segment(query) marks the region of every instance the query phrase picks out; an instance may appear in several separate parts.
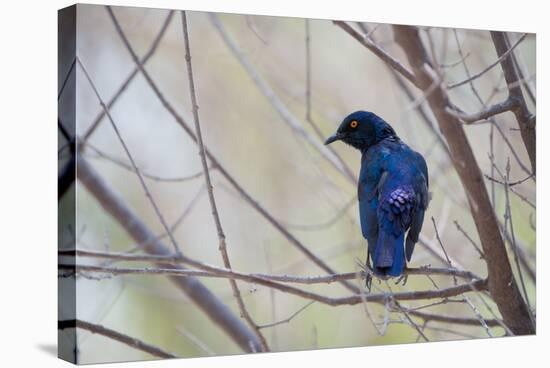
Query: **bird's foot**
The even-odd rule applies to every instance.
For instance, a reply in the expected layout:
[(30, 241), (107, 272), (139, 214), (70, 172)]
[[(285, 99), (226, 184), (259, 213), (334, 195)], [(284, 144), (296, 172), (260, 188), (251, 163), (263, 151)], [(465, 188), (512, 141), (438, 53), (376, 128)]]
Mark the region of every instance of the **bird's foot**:
[(374, 272), (373, 270), (367, 262), (364, 266), (365, 278), (365, 285), (368, 292), (372, 291), (371, 290), (372, 282), (374, 274)]
[(367, 257), (367, 261), (363, 264), (359, 259), (356, 259), (356, 262), (360, 270), (364, 272), (365, 276), (365, 285), (366, 291), (370, 293), (372, 284), (372, 281), (374, 273), (373, 269), (370, 267), (369, 262), (369, 257)]
[(368, 273), (367, 272), (365, 279), (365, 286), (368, 292), (370, 293), (371, 291), (372, 281), (373, 277), (372, 274)]
[(405, 286), (407, 282), (408, 278), (408, 276), (409, 275), (405, 274), (399, 277), (395, 283), (396, 286), (402, 282), (402, 286)]

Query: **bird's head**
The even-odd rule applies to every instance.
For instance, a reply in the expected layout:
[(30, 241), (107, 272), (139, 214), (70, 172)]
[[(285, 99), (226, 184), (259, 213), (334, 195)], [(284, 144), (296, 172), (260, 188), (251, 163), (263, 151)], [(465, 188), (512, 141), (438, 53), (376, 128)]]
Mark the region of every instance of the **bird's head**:
[(363, 151), (389, 137), (396, 137), (396, 134), (392, 127), (381, 118), (372, 112), (364, 111), (357, 111), (347, 116), (342, 122), (335, 133), (325, 141), (325, 146), (335, 141), (340, 140), (350, 145), (359, 150)]

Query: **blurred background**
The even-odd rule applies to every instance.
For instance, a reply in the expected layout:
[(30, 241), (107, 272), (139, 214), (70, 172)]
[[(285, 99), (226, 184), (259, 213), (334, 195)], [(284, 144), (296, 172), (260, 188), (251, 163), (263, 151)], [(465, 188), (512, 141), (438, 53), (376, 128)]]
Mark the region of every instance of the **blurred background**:
[[(432, 216), (446, 250), (456, 266), (486, 277), (485, 263), (464, 233), (480, 244), (462, 187), (449, 158), (428, 108), (426, 120), (416, 108), (425, 104), (424, 97), (412, 87), (413, 97), (407, 96), (388, 66), (331, 21), (223, 14), (217, 17), (246, 60), (311, 137), (331, 135), (345, 116), (355, 110), (370, 110), (387, 120), (405, 142), (424, 156), (428, 164), (432, 197), (422, 232), (422, 242), (438, 249)], [(367, 245), (360, 232), (355, 184), (339, 172), (315, 148), (294, 131), (225, 42), (207, 13), (188, 12), (192, 58), (203, 138), (207, 147), (231, 175), (280, 223), (314, 253), (339, 272), (358, 271), (357, 263), (365, 263)], [(185, 255), (209, 264), (223, 266), (204, 182), (197, 146), (164, 107), (140, 72), (139, 72), (109, 110), (139, 169), (150, 176), (145, 180), (167, 223), (176, 225), (173, 234)], [(241, 349), (163, 276), (101, 276), (93, 278), (78, 275), (76, 293), (77, 317), (142, 339), (182, 357), (190, 357), (242, 353)], [(362, 305), (333, 307), (313, 302), (288, 322), (262, 330), (272, 351), (283, 351), (416, 342), (420, 334), (397, 313), (386, 311), (384, 305), (368, 303), (370, 313), (383, 335), (374, 327)], [(243, 272), (311, 276), (324, 274), (259, 214), (242, 197), (213, 167), (213, 187), (233, 269)], [(105, 102), (112, 98), (135, 66), (104, 6), (78, 5), (77, 26), (77, 53)], [(107, 118), (102, 118), (88, 137), (81, 153), (153, 231), (162, 235), (163, 229)], [(464, 64), (474, 75), (498, 59), (488, 31), (420, 27), (423, 39), (450, 85), (468, 78)], [(529, 161), (512, 113), (497, 115), (495, 124), (486, 121), (465, 128), (483, 173), (499, 178), (488, 158), (492, 149), (495, 164), (503, 173), (509, 159), (511, 180), (525, 179)], [(175, 13), (145, 67), (168, 101), (190, 125), (192, 118), (180, 14)], [(76, 225), (71, 229), (59, 228), (59, 235), (70, 249), (75, 238), (77, 249), (124, 252), (133, 248), (135, 243), (77, 181)], [(244, 301), (255, 321), (260, 325), (285, 320), (310, 301), (250, 283), (239, 282)], [(509, 197), (514, 235), (533, 271), (535, 266), (535, 180), (527, 180), (515, 186)], [(140, 58), (147, 54), (169, 15), (167, 10), (113, 7), (114, 12), (128, 40)], [(453, 103), (469, 113), (482, 109), (475, 93), (488, 105), (505, 99), (508, 93), (498, 65), (474, 81), (476, 92), (467, 84), (448, 91)], [(79, 363), (151, 359), (150, 355), (89, 332), (77, 330)], [(92, 88), (77, 67), (76, 112), (76, 135), (87, 133), (102, 109)], [(466, 326), (432, 322), (423, 331), (432, 341), (489, 336), (481, 325)], [(352, 24), (357, 30), (366, 31), (384, 50), (405, 63), (406, 57), (394, 41), (391, 24)], [(535, 90), (535, 36), (529, 33), (515, 51), (530, 87)], [(392, 292), (432, 289), (454, 285), (449, 276), (410, 276), (405, 286), (390, 283)], [(237, 304), (227, 279), (200, 278), (203, 283), (239, 316)], [(427, 311), (452, 316), (476, 318), (474, 310), (465, 302), (450, 302), (430, 307)], [(504, 225), (506, 198), (502, 184), (486, 181), (498, 217)], [(332, 147), (356, 176), (359, 172), (360, 154), (342, 143)], [(409, 267), (445, 266), (423, 246), (417, 246)], [(350, 292), (338, 283), (304, 286), (309, 290), (329, 296), (347, 296)], [(472, 293), (471, 301), (482, 316), (490, 318), (497, 309), (491, 299)], [(531, 305), (536, 304), (534, 279), (524, 275)], [(388, 292), (387, 285), (373, 282), (373, 292)], [(412, 308), (430, 303), (422, 300), (401, 303)], [(522, 34), (508, 33), (513, 44)], [(503, 335), (502, 328), (494, 327), (494, 336)]]

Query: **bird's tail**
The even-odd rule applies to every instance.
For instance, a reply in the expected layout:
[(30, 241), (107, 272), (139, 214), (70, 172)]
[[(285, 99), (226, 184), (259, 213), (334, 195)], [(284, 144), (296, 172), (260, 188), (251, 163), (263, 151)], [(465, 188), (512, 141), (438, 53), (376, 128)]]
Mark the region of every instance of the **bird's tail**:
[(401, 275), (405, 266), (404, 247), (404, 233), (403, 233), (396, 237), (391, 233), (384, 231), (380, 231), (378, 237), (375, 250), (373, 257), (373, 267), (375, 274), (382, 276), (391, 276), (396, 277)]

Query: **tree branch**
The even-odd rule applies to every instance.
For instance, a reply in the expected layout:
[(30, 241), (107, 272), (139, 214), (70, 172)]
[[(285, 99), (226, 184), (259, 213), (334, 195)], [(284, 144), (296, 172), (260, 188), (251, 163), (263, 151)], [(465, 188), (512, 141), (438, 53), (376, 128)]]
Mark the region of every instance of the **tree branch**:
[[(431, 313), (412, 310), (407, 310), (410, 315), (424, 319), (424, 321), (434, 321), (447, 323), (452, 324), (458, 324), (475, 326), (479, 326), (479, 319), (475, 318), (467, 318), (451, 316), (446, 316), (438, 314)], [(496, 327), (500, 326), (499, 320), (491, 319), (486, 319), (485, 322), (489, 327)]]
[(529, 112), (527, 105), (522, 92), (521, 85), (517, 83), (520, 79), (514, 66), (513, 58), (507, 57), (513, 52), (514, 46), (518, 44), (524, 37), (520, 38), (513, 47), (509, 47), (509, 42), (505, 32), (492, 31), (491, 36), (496, 49), (508, 88), (509, 96), (508, 98), (516, 101), (513, 111), (516, 117), (521, 134), (522, 139), (528, 154), (531, 164), (532, 173), (536, 176), (536, 117)]
[[(437, 119), (442, 132), (448, 143), (454, 165), (465, 189), (472, 213), (486, 258), (489, 276), (489, 289), (492, 296), (499, 308), (505, 323), (516, 334), (534, 334), (534, 327), (530, 320), (526, 304), (521, 295), (514, 278), (501, 234), (498, 227), (498, 223), (485, 186), (482, 174), (462, 126), (457, 118), (447, 113), (446, 110), (451, 104), (445, 91), (439, 85), (427, 98), (429, 105)], [(408, 26), (394, 26), (394, 32), (396, 40), (406, 53), (415, 75), (422, 89), (427, 90), (434, 82), (434, 73), (429, 64), (426, 52), (416, 28)]]
[(494, 116), (508, 111), (512, 111), (517, 105), (517, 101), (513, 99), (509, 98), (504, 101), (485, 108), (477, 113), (469, 114), (463, 112), (451, 107), (447, 107), (445, 111), (449, 114), (463, 121), (464, 123), (469, 124), (475, 123), (481, 120), (486, 120)]
[(313, 147), (317, 151), (333, 166), (345, 177), (355, 184), (355, 176), (351, 172), (335, 154), (324, 145), (322, 140), (317, 139), (304, 129), (303, 125), (275, 93), (269, 84), (263, 79), (236, 42), (227, 31), (218, 17), (215, 13), (209, 13), (211, 22), (220, 35), (226, 45), (245, 70), (260, 91), (275, 109), (287, 125)]
[[(159, 32), (148, 50), (141, 60), (141, 64), (146, 64), (149, 59), (153, 56), (166, 32), (174, 14), (174, 10), (170, 10), (164, 22), (163, 23)], [(128, 87), (138, 73), (140, 69), (136, 66), (123, 82), (110, 100), (108, 101), (107, 106), (110, 110), (114, 105), (118, 99)], [(85, 143), (92, 136), (99, 124), (105, 116), (104, 110), (102, 109), (82, 137), (82, 142)]]
[[(108, 214), (112, 216), (136, 242), (142, 244), (142, 249), (149, 254), (159, 256), (169, 256), (174, 255), (140, 219), (134, 211), (130, 209), (120, 196), (114, 192), (111, 188), (93, 169), (83, 158), (79, 156), (77, 166), (77, 176), (79, 180), (96, 199)], [(225, 332), (245, 351), (252, 351), (249, 341), (254, 341), (255, 335), (230, 309), (196, 278), (192, 277), (183, 277), (171, 276), (171, 281), (181, 290), (217, 325)], [(174, 265), (169, 265), (159, 261), (159, 267), (167, 267), (176, 270), (182, 270), (182, 268)]]
[(90, 331), (92, 333), (101, 335), (122, 343), (134, 348), (148, 353), (154, 356), (166, 359), (173, 358), (177, 358), (177, 356), (167, 352), (157, 347), (137, 339), (97, 324), (92, 323), (77, 319), (71, 320), (62, 320), (58, 321), (58, 330), (62, 330), (70, 328), (78, 328)]
[(448, 85), (447, 88), (448, 90), (467, 84), (480, 77), (486, 73), (494, 67), (503, 61), (525, 38), (527, 34), (523, 34), (510, 49), (507, 48), (501, 56), (499, 53), (499, 58), (481, 71), (460, 82)]
[[(318, 257), (299, 240), (293, 235), (247, 192), (225, 168), (205, 145), (205, 154), (213, 165), (217, 168), (219, 172), (237, 191), (245, 200), (249, 205), (261, 215), (295, 247), (320, 268), (330, 274), (336, 273), (334, 270)], [(168, 112), (172, 115), (174, 119), (184, 130), (194, 142), (197, 142), (197, 137), (186, 121), (177, 112), (170, 102), (166, 98), (148, 72), (143, 66), (129, 42), (113, 12), (107, 7), (110, 16), (121, 39), (144, 77), (151, 88)], [(343, 284), (347, 289), (355, 293), (360, 292), (356, 286), (344, 281)]]
[(390, 55), (384, 50), (373, 42), (366, 36), (362, 35), (345, 22), (336, 20), (332, 22), (341, 28), (355, 39), (365, 47), (398, 72), (410, 82), (417, 87), (420, 88), (420, 86), (414, 74), (404, 66), (401, 62), (394, 58)]
[[(179, 256), (139, 255), (123, 253), (116, 253), (112, 252), (108, 253), (88, 250), (75, 249), (71, 250), (58, 250), (58, 256), (85, 257), (122, 261), (158, 263), (175, 265), (182, 264), (187, 264), (194, 267), (223, 276), (226, 272), (231, 270), (220, 268), (197, 261), (185, 256)], [(308, 276), (304, 277), (284, 275), (271, 275), (256, 273), (250, 274), (250, 276), (263, 278), (275, 281), (308, 284), (332, 283), (344, 280), (352, 280), (356, 279), (358, 275), (363, 278), (367, 275), (363, 271), (359, 273), (353, 272), (319, 276)], [(469, 280), (476, 280), (481, 278), (469, 271), (465, 271), (454, 268), (443, 268), (421, 267), (419, 268), (408, 268), (404, 270), (404, 275), (431, 275), (454, 276)], [(193, 274), (193, 270), (189, 270), (189, 275)], [(202, 275), (200, 272), (196, 275)]]
[(444, 298), (451, 297), (469, 292), (487, 289), (487, 280), (478, 280), (443, 289), (392, 293), (384, 293), (364, 295), (355, 295), (344, 297), (330, 297), (274, 281), (263, 275), (247, 274), (206, 265), (199, 265), (205, 270), (197, 270), (166, 268), (116, 268), (86, 265), (60, 264), (58, 269), (70, 272), (64, 276), (71, 276), (73, 272), (95, 272), (116, 275), (150, 275), (196, 277), (229, 278), (261, 285), (303, 298), (317, 301), (330, 306), (355, 305), (363, 302), (363, 297), (368, 302), (384, 303), (390, 298), (397, 300), (410, 300)]
[[(219, 243), (219, 249), (226, 269), (231, 270), (231, 266), (226, 245), (226, 240), (218, 212), (212, 184), (211, 181), (201, 130), (198, 111), (198, 106), (195, 88), (191, 57), (189, 36), (186, 12), (181, 10), (181, 17), (185, 50), (185, 58), (187, 67), (189, 86), (195, 128), (201, 161), (211, 210), (217, 232)], [(255, 332), (258, 341), (250, 341), (253, 346), (260, 345), (261, 351), (270, 351), (265, 338), (252, 318), (247, 309), (242, 298), (238, 285), (234, 279), (230, 279), (230, 284), (242, 317), (247, 321), (249, 325)]]

